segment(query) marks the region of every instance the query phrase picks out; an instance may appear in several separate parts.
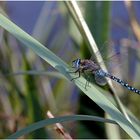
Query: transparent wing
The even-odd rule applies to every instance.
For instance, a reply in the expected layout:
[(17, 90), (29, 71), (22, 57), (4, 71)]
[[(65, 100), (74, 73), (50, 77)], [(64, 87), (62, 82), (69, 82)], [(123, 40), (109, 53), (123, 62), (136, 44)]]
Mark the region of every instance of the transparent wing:
[[(136, 48), (133, 47), (133, 49), (130, 45), (130, 47), (118, 45), (112, 44), (114, 43), (106, 42), (105, 43), (106, 46), (107, 44), (108, 43), (108, 46), (105, 47), (104, 45), (103, 49), (101, 46), (100, 52), (95, 53), (98, 55), (98, 53), (102, 53), (101, 54), (103, 58), (103, 61), (102, 61), (97, 64), (101, 65), (103, 63), (105, 64), (109, 72), (112, 73), (112, 72), (114, 73), (118, 73), (118, 69), (122, 69), (122, 66), (124, 66), (129, 62), (131, 61), (127, 59), (131, 58), (129, 57), (136, 56), (137, 51)], [(90, 59), (94, 60), (95, 62), (95, 57), (93, 56), (92, 55)]]
[[(126, 42), (121, 42), (118, 44), (111, 45), (107, 45), (107, 47), (101, 48), (99, 53), (101, 53), (103, 57), (103, 61), (102, 61), (97, 64), (102, 65), (100, 64), (105, 63), (106, 66), (109, 73), (111, 73), (113, 75), (117, 76), (121, 78), (124, 77), (128, 80), (134, 78), (135, 74), (136, 67), (139, 60), (140, 60), (138, 56), (139, 50), (138, 52), (138, 48), (137, 50), (139, 44), (135, 42), (131, 42), (129, 43), (130, 40), (123, 40)], [(101, 85), (105, 85), (106, 83), (106, 82), (105, 78), (99, 75), (95, 75), (95, 79), (97, 84)], [(95, 59), (96, 60), (94, 56), (92, 55), (90, 59), (94, 60), (96, 63)], [(106, 51), (107, 49), (108, 53), (106, 55)], [(98, 56), (98, 51), (97, 54)], [(102, 51), (103, 50), (105, 51)]]
[(107, 83), (107, 82), (105, 77), (98, 74), (95, 74), (95, 79), (96, 83), (102, 86), (106, 85)]

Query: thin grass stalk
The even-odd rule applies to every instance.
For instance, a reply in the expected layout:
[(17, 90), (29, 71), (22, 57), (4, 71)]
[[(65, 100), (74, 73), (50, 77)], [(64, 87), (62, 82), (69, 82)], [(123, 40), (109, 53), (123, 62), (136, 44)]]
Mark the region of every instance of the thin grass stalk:
[(37, 76), (48, 75), (46, 76), (61, 78), (67, 80), (61, 73), (53, 71), (51, 72), (44, 70), (31, 70), (27, 71), (19, 71), (10, 73), (2, 74), (0, 74), (0, 78), (3, 78), (3, 75), (6, 77), (7, 75), (7, 77), (9, 76), (13, 76), (28, 75), (39, 75)]
[(130, 21), (131, 26), (134, 34), (138, 41), (140, 42), (140, 27), (138, 22), (137, 21), (135, 12), (132, 1), (131, 0), (129, 1), (124, 1), (124, 3), (128, 12), (128, 14)]
[[(91, 52), (91, 54), (94, 54), (98, 63), (103, 70), (107, 72), (107, 69), (104, 63), (100, 63), (100, 62), (104, 62), (100, 52), (92, 35), (82, 15), (79, 7), (76, 1), (75, 0), (71, 0), (69, 1), (65, 1), (65, 3), (75, 22), (80, 32), (83, 37), (88, 44), (89, 48)], [(107, 80), (107, 81), (109, 85), (111, 90), (112, 90), (114, 97), (115, 100), (117, 105), (121, 111), (130, 123), (131, 121), (124, 108), (123, 105), (120, 100), (115, 89), (111, 80)]]

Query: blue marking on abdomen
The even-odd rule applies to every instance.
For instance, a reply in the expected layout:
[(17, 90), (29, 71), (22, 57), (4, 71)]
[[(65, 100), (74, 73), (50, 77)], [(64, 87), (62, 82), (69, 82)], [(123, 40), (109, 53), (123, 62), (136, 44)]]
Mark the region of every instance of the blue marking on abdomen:
[(110, 73), (105, 73), (105, 76), (117, 82), (129, 90), (134, 92), (140, 95), (140, 90), (137, 89), (131, 86), (127, 83), (116, 77), (109, 74)]

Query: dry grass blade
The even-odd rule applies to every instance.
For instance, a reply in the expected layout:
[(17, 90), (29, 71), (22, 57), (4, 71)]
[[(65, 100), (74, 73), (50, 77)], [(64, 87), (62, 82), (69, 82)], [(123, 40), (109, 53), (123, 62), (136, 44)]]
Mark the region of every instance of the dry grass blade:
[(140, 27), (136, 19), (136, 14), (135, 16), (134, 8), (131, 1), (124, 1), (126, 7), (128, 11), (128, 13), (130, 20), (131, 25), (134, 33), (139, 42), (140, 42)]
[[(68, 132), (67, 133), (63, 126), (59, 123), (56, 123), (55, 125), (55, 129), (60, 135), (61, 137), (61, 134), (64, 138), (65, 139), (71, 139), (72, 140), (72, 138)], [(47, 116), (50, 118), (54, 118), (53, 114), (49, 111), (47, 111)]]

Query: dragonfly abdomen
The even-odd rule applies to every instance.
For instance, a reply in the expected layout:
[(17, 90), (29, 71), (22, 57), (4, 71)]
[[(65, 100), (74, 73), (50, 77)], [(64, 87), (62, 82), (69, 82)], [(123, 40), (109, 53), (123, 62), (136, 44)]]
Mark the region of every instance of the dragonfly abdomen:
[(129, 90), (130, 90), (138, 94), (140, 94), (140, 90), (137, 89), (131, 86), (127, 83), (116, 77), (111, 75), (112, 74), (105, 73), (105, 76), (117, 82)]

